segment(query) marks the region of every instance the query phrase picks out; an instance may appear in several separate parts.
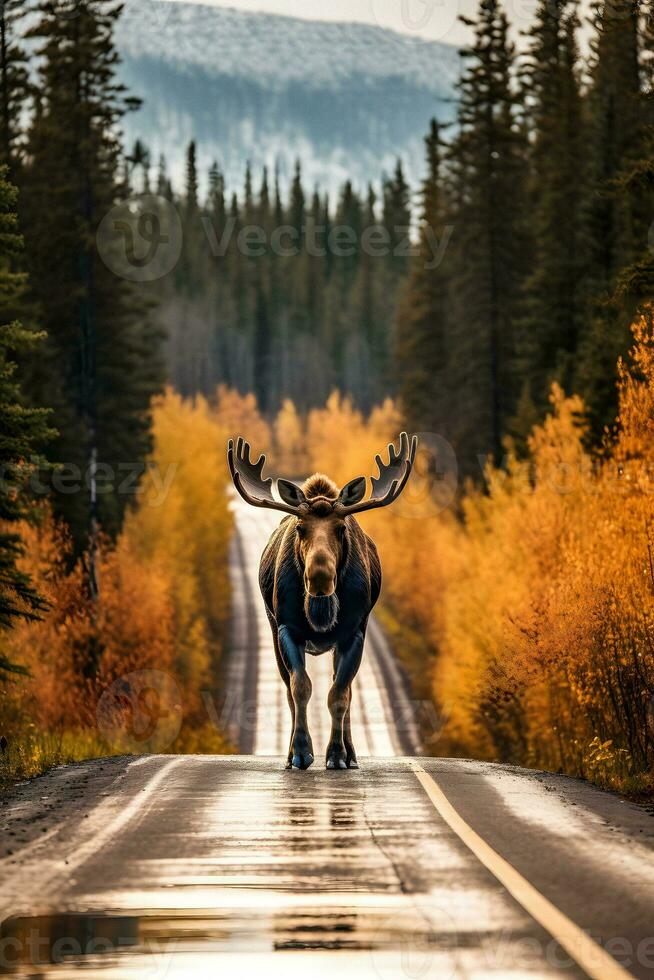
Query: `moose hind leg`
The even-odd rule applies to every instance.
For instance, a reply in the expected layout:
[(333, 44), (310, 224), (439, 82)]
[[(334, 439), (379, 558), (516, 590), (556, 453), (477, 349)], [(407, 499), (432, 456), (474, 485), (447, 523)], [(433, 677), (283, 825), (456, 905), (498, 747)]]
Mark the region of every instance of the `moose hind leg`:
[(364, 634), (359, 630), (348, 647), (338, 653), (336, 659), (334, 681), (329, 693), (328, 704), (332, 719), (331, 735), (326, 754), (326, 768), (338, 770), (358, 767), (350, 733), (349, 713), (351, 698), (351, 685), (360, 666), (363, 649)]
[(290, 694), (293, 701), (293, 731), (289, 753), (291, 766), (300, 769), (307, 769), (314, 761), (313, 747), (308, 728), (307, 713), (307, 706), (311, 696), (312, 685), (306, 669), (304, 648), (296, 643), (285, 626), (280, 626), (278, 633), (281, 653), (289, 672), (290, 682)]

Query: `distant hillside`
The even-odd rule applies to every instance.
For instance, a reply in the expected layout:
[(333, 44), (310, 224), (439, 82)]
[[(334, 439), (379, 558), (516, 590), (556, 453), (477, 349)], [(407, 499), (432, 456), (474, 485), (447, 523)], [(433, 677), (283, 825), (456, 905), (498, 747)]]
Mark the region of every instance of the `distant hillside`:
[(452, 118), (452, 94), (459, 61), (457, 49), (442, 43), (426, 42), (372, 26), (338, 23), (319, 23), (278, 16), (162, 0), (129, 0), (117, 32), (117, 44), (123, 60), (121, 76), (132, 92), (145, 100), (142, 108), (127, 119), (127, 141), (142, 137), (156, 158), (163, 151), (175, 178), (181, 178), (185, 145), (195, 137), (203, 168), (215, 157), (224, 169), (230, 187), (240, 187), (246, 159), (256, 168), (278, 162), (283, 179), (289, 178), (296, 157), (301, 157), (307, 182), (333, 191), (349, 176), (361, 185), (391, 170), (398, 152), (405, 160), (409, 176), (416, 181), (422, 171), (423, 139), (430, 117)]

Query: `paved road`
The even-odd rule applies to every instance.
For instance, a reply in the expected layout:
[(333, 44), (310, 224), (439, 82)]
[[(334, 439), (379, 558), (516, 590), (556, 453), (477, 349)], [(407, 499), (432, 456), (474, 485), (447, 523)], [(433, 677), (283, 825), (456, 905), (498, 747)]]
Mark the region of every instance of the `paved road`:
[[(254, 580), (259, 551), (272, 523), (271, 515), (239, 508), (233, 563), (237, 612), (228, 680), (236, 738), (250, 754), (230, 757), (149, 756), (103, 760), (62, 768), (17, 788), (0, 809), (0, 973), (21, 977), (120, 980), (202, 978), (319, 978), (335, 975), (374, 980), (595, 977), (599, 980), (621, 980), (630, 975), (654, 979), (654, 818), (650, 812), (573, 779), (486, 763), (401, 756), (416, 735), (413, 723), (396, 726), (396, 711), (406, 718), (406, 692), (384, 659), (391, 655), (378, 628), (372, 631), (355, 701), (354, 724), (362, 769), (329, 773), (318, 762), (307, 773), (283, 769), (289, 721)], [(313, 735), (323, 747), (326, 737), (329, 660), (314, 659)]]
[[(65, 767), (22, 787), (3, 808), (0, 871), (0, 957), (5, 963), (86, 952), (60, 964), (19, 967), (17, 976), (121, 980), (194, 978), (317, 977), (341, 975), (359, 978), (434, 978), (627, 976), (602, 959), (606, 945), (643, 977), (654, 976), (654, 820), (645, 811), (573, 780), (488, 764), (444, 760), (368, 759), (359, 772), (285, 771), (276, 757), (147, 757)], [(573, 924), (592, 931), (600, 943), (588, 942)], [(585, 972), (570, 958), (569, 951), (587, 964)]]

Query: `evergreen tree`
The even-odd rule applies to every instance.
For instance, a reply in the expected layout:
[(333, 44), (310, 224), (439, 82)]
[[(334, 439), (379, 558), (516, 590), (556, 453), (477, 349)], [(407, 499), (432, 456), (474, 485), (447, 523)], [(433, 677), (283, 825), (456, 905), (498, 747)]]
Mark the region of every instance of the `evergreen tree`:
[(443, 256), (438, 267), (433, 268), (435, 235), (440, 241), (446, 232), (446, 208), (443, 175), (443, 145), (437, 121), (433, 119), (426, 142), (427, 171), (422, 190), (422, 210), (420, 226), (420, 247), (400, 306), (397, 325), (396, 354), (402, 409), (408, 426), (416, 431), (431, 431), (444, 435), (449, 432), (447, 358), (448, 304), (448, 278)]
[[(575, 359), (584, 312), (580, 288), (583, 265), (583, 242), (581, 204), (584, 182), (584, 143), (576, 34), (578, 26), (576, 11), (570, 0), (542, 0), (531, 32), (526, 74), (527, 119), (531, 138), (529, 205), (533, 242), (531, 269), (525, 284), (525, 311), (521, 323), (519, 371), (523, 388), (523, 407), (532, 398), (534, 408), (543, 415), (547, 409), (551, 381), (555, 378), (569, 391), (575, 367)], [(533, 421), (533, 413), (516, 421), (517, 430), (528, 429)]]
[[(654, 214), (654, 1), (650, 0), (649, 4), (643, 9), (641, 39), (641, 67), (643, 79), (643, 88), (639, 99), (643, 122), (643, 138), (641, 152), (629, 168), (625, 169), (618, 182), (618, 193), (624, 201), (640, 200), (644, 215)], [(636, 241), (636, 254), (633, 262), (621, 271), (617, 284), (616, 299), (621, 302), (632, 302), (639, 305), (646, 301), (654, 302), (654, 223), (646, 231), (640, 226), (640, 241)]]
[(47, 1), (39, 7), (40, 20), (30, 33), (39, 43), (39, 103), (29, 135), (29, 168), (25, 174), (25, 226), (32, 288), (48, 338), (40, 373), (31, 382), (53, 407), (60, 434), (51, 449), (52, 458), (64, 465), (55, 499), (58, 512), (68, 520), (78, 551), (89, 550), (89, 587), (95, 591), (94, 549), (98, 525), (111, 534), (117, 533), (129, 495), (124, 490), (128, 470), (141, 467), (150, 447), (150, 398), (160, 385), (159, 334), (129, 285), (105, 266), (95, 247), (96, 229), (126, 190), (119, 183), (121, 150), (117, 134), (121, 117), (134, 104), (115, 77), (117, 58), (113, 43), (113, 29), (121, 8), (106, 0), (80, 0), (72, 18), (66, 0)]
[(243, 203), (243, 220), (245, 225), (251, 225), (255, 219), (255, 211), (253, 185), (252, 170), (249, 159), (246, 163), (244, 182)]
[[(131, 187), (138, 193), (148, 194), (150, 189), (149, 184), (150, 152), (142, 141), (137, 139), (135, 142), (131, 153), (127, 158), (129, 181)], [(134, 183), (136, 171), (140, 171), (140, 185)]]
[(260, 407), (264, 412), (270, 410), (270, 367), (271, 345), (271, 327), (268, 312), (268, 303), (262, 285), (258, 284), (256, 288), (255, 323), (254, 342), (253, 346), (254, 354), (254, 391)]
[(196, 156), (196, 145), (195, 141), (191, 141), (188, 145), (186, 159), (186, 186), (185, 190), (186, 212), (187, 216), (195, 215), (198, 209), (198, 180)]
[(513, 416), (517, 399), (516, 358), (516, 326), (520, 288), (524, 278), (527, 243), (525, 233), (525, 195), (526, 151), (523, 132), (518, 121), (518, 100), (514, 85), (515, 53), (508, 36), (508, 21), (499, 0), (481, 0), (477, 21), (464, 21), (474, 28), (474, 43), (465, 54), (468, 64), (459, 84), (459, 133), (452, 147), (449, 161), (454, 184), (456, 269), (451, 277), (454, 326), (449, 333), (451, 382), (457, 398), (451, 407), (463, 471), (479, 472), (476, 456), (487, 455), (500, 459), (507, 422)]
[(305, 196), (302, 184), (301, 164), (297, 159), (291, 190), (291, 195), (289, 213), (289, 223), (292, 228), (296, 230), (299, 242), (301, 239), (304, 225), (305, 207)]
[(579, 349), (576, 387), (585, 397), (598, 433), (614, 418), (616, 404), (614, 368), (617, 357), (627, 351), (630, 341), (629, 326), (635, 305), (625, 296), (616, 301), (614, 295), (621, 271), (638, 257), (642, 242), (646, 240), (649, 212), (637, 188), (626, 191), (620, 185), (624, 177), (642, 158), (645, 133), (640, 90), (638, 0), (608, 0), (596, 9), (591, 85), (588, 97), (588, 132), (587, 149), (589, 172), (585, 225), (588, 246), (585, 264), (586, 320), (588, 324)]
[[(0, 631), (9, 628), (19, 619), (36, 619), (46, 606), (28, 578), (17, 566), (23, 550), (19, 535), (11, 527), (19, 521), (33, 518), (33, 507), (28, 486), (30, 476), (40, 461), (38, 455), (51, 434), (46, 423), (48, 414), (45, 410), (27, 406), (18, 381), (16, 357), (23, 355), (42, 340), (40, 336), (23, 328), (18, 321), (6, 322), (25, 287), (24, 277), (15, 271), (17, 253), (21, 243), (17, 230), (17, 220), (15, 212), (16, 190), (7, 180), (7, 169), (5, 165), (0, 170), (0, 460), (0, 521), (2, 525), (0, 536)], [(0, 673), (19, 669), (4, 655), (0, 644)]]
[(393, 177), (384, 181), (383, 196), (383, 223), (387, 230), (390, 241), (389, 262), (389, 268), (394, 276), (400, 276), (406, 274), (409, 262), (407, 251), (408, 238), (411, 219), (410, 196), (410, 191), (405, 179), (401, 160), (398, 158)]
[(172, 200), (173, 196), (171, 183), (168, 177), (167, 172), (166, 160), (164, 155), (160, 153), (157, 175), (156, 194), (169, 200)]
[(20, 36), (21, 23), (27, 11), (27, 0), (4, 0), (0, 5), (0, 165), (8, 166), (11, 174), (15, 177), (15, 171), (18, 164), (22, 139), (21, 118), (26, 105), (29, 85), (25, 51)]

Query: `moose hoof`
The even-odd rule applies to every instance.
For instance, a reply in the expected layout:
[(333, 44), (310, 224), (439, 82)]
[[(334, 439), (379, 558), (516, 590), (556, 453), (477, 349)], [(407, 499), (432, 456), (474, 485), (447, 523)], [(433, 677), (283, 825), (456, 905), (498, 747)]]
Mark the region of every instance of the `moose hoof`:
[(359, 765), (356, 757), (349, 757), (347, 760), (347, 767), (350, 769), (359, 769)]
[(346, 755), (344, 749), (337, 747), (330, 747), (327, 752), (326, 759), (326, 768), (333, 770), (343, 770), (347, 769)]
[(301, 770), (305, 770), (309, 768), (314, 761), (314, 756), (310, 753), (297, 753), (293, 755), (291, 766)]

